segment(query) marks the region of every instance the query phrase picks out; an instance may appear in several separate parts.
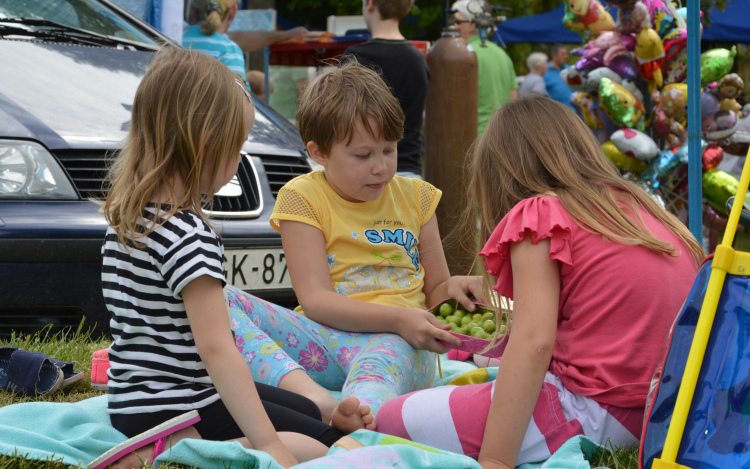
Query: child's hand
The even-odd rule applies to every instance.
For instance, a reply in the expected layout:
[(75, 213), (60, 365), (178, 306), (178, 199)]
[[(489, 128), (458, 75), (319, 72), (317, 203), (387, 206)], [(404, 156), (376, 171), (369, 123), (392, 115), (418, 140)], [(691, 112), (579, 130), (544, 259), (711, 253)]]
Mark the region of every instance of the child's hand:
[(440, 344), (437, 340), (437, 338), (457, 346), (461, 346), (461, 340), (449, 333), (450, 325), (444, 324), (436, 319), (432, 314), (427, 311), (416, 308), (410, 308), (405, 310), (397, 325), (397, 332), (415, 348), (419, 350), (426, 350), (438, 353), (446, 353), (451, 349)]
[[(447, 292), (449, 297), (458, 301), (470, 312), (474, 311), (475, 307), (473, 301), (480, 303), (484, 303), (483, 296), (483, 279), (479, 276), (454, 276), (446, 281)], [(469, 298), (469, 294), (473, 296), (474, 300)]]
[(289, 450), (277, 436), (273, 441), (266, 445), (259, 445), (256, 449), (267, 453), (273, 457), (276, 461), (278, 463), (285, 468), (289, 468), (298, 464), (299, 463)]

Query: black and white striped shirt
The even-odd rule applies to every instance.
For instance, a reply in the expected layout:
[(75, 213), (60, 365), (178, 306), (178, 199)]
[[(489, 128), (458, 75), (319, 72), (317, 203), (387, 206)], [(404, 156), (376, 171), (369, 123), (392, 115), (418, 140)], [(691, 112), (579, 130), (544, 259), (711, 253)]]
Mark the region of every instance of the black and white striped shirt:
[[(119, 244), (114, 230), (108, 228), (103, 249), (102, 287), (106, 305), (111, 314), (110, 327), (114, 342), (109, 351), (111, 367), (108, 373), (109, 381), (108, 410), (110, 414), (125, 414), (171, 410), (187, 411), (204, 407), (218, 400), (219, 396), (197, 351), (180, 292), (190, 281), (204, 275), (215, 277), (225, 285), (223, 258), (223, 245), (217, 234), (192, 211), (179, 211), (164, 224), (145, 238), (138, 239), (147, 246), (140, 249), (130, 244), (128, 250)], [(143, 216), (153, 219), (156, 207), (149, 203)], [(150, 222), (142, 217), (138, 222), (142, 226)]]

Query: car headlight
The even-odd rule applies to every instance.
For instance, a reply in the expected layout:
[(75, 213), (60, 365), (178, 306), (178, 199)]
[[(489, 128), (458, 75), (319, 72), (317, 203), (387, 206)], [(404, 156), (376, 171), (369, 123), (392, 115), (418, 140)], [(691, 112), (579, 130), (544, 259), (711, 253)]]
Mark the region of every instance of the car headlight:
[(76, 191), (54, 157), (42, 146), (35, 142), (11, 140), (0, 140), (0, 199), (54, 199), (77, 200), (78, 196)]

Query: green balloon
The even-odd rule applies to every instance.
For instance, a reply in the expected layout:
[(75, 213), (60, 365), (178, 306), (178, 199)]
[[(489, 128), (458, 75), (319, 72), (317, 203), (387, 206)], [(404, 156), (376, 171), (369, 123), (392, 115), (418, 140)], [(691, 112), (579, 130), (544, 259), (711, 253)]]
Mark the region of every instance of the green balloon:
[(737, 51), (736, 45), (729, 50), (720, 48), (707, 51), (701, 54), (701, 81), (702, 85), (706, 85), (718, 80), (731, 71)]
[(709, 203), (718, 214), (726, 214), (726, 203), (729, 197), (736, 194), (739, 184), (739, 180), (731, 174), (721, 170), (715, 169), (709, 169), (703, 173), (702, 180), (703, 193)]

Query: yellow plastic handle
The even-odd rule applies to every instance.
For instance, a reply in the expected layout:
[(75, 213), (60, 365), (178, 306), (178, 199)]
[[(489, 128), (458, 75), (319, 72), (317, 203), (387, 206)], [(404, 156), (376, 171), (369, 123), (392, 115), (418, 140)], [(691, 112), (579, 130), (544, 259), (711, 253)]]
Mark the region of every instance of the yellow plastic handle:
[(716, 256), (721, 258), (721, 262), (712, 262), (712, 270), (708, 285), (688, 357), (685, 371), (678, 394), (661, 457), (654, 460), (652, 469), (658, 469), (679, 468), (684, 467), (675, 463), (702, 364), (724, 282), (727, 273), (726, 265), (732, 265), (734, 251), (732, 247), (744, 200), (750, 184), (750, 149), (743, 169), (734, 203), (729, 218), (722, 242), (717, 248)]

